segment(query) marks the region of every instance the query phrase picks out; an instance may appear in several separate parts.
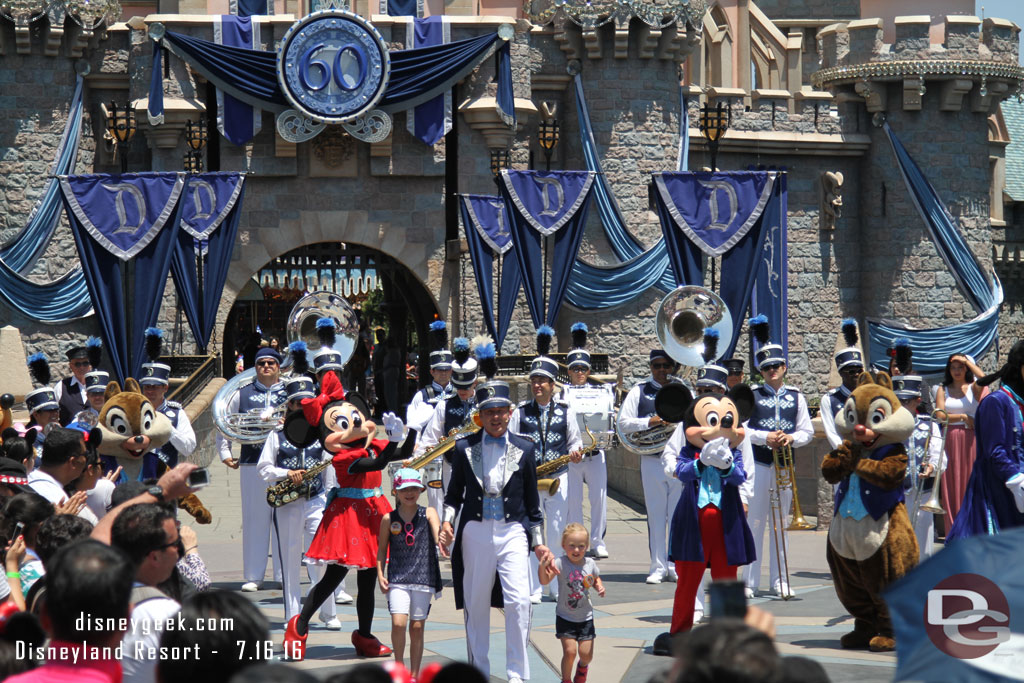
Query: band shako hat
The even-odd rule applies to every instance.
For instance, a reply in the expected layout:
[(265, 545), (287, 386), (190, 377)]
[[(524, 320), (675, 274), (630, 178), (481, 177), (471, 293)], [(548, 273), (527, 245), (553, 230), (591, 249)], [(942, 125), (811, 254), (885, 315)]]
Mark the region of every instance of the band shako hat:
[(589, 369), (591, 366), (591, 357), (589, 352), (585, 349), (587, 340), (588, 328), (586, 324), (582, 322), (576, 322), (571, 326), (570, 330), (572, 342), (572, 348), (566, 358), (566, 363), (569, 368), (575, 365), (584, 365)]
[(840, 371), (847, 367), (857, 366), (863, 369), (864, 365), (863, 356), (858, 346), (859, 339), (856, 320), (852, 318), (847, 318), (842, 321), (841, 329), (846, 344), (846, 348), (840, 349), (834, 356), (837, 369)]
[(466, 388), (470, 387), (477, 381), (478, 362), (470, 356), (470, 339), (463, 337), (458, 337), (453, 342), (452, 384), (457, 387)]
[(331, 348), (322, 348), (314, 355), (313, 362), (314, 371), (318, 375), (323, 372), (331, 370), (336, 370), (341, 371), (343, 368), (341, 354)]
[(708, 327), (704, 333), (704, 349), (703, 356), (706, 364), (698, 370), (696, 386), (718, 389), (727, 390), (726, 379), (729, 373), (725, 368), (713, 362), (716, 357), (719, 339), (719, 331)]
[(59, 410), (55, 393), (49, 385), (51, 380), (51, 371), (45, 355), (41, 353), (34, 353), (27, 358), (31, 376), (35, 383), (42, 386), (26, 394), (25, 402), (30, 414), (42, 410)]
[(540, 376), (547, 377), (553, 381), (557, 380), (558, 366), (557, 362), (547, 356), (550, 351), (551, 341), (554, 335), (554, 329), (547, 325), (542, 325), (537, 330), (537, 350), (538, 354), (531, 363), (529, 377)]
[(86, 374), (85, 379), (86, 389), (87, 393), (101, 392), (105, 392), (106, 388), (110, 381), (110, 377), (108, 372), (101, 370), (94, 370)]
[(429, 333), (431, 341), (431, 350), (429, 358), (431, 370), (452, 370), (453, 354), (447, 349), (448, 339), (447, 324), (441, 320), (436, 320), (429, 325)]
[(898, 375), (891, 378), (894, 392), (899, 399), (903, 400), (922, 397), (922, 393), (923, 377), (914, 375)]
[(779, 363), (785, 364), (786, 360), (782, 346), (771, 341), (771, 330), (767, 317), (762, 314), (748, 320), (752, 337), (752, 346), (757, 346), (755, 353), (755, 363), (759, 371), (765, 366)]
[(153, 385), (157, 384), (168, 385), (171, 369), (169, 365), (158, 362), (162, 355), (162, 342), (163, 332), (159, 328), (151, 327), (145, 330), (145, 349), (149, 362), (142, 364), (139, 380), (140, 385)]
[(301, 376), (290, 379), (285, 385), (285, 389), (288, 401), (296, 400), (304, 398), (313, 398), (317, 395), (315, 383), (308, 376)]
[(486, 336), (475, 337), (472, 343), (475, 355), (478, 361), (480, 370), (488, 380), (477, 386), (475, 394), (477, 408), (482, 411), (488, 408), (509, 407), (513, 405), (510, 387), (506, 382), (492, 380), (497, 373), (496, 353), (493, 342)]

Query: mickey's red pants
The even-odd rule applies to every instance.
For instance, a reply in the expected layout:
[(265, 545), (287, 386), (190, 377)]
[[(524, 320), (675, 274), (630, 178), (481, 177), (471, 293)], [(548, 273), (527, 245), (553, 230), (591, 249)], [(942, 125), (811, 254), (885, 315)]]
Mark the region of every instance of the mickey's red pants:
[(670, 630), (671, 634), (692, 629), (693, 624), (694, 606), (697, 591), (706, 568), (710, 565), (712, 580), (736, 580), (738, 566), (728, 564), (725, 546), (721, 510), (713, 505), (709, 505), (698, 511), (703, 550), (706, 563), (698, 561), (675, 561), (677, 579)]

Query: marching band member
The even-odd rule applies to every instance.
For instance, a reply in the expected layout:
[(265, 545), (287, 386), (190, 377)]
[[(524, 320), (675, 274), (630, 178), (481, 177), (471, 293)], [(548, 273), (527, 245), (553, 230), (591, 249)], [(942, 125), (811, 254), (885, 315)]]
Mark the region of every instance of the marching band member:
[(841, 329), (847, 347), (839, 350), (834, 357), (837, 370), (842, 380), (841, 385), (826, 392), (822, 397), (820, 403), (820, 415), (824, 431), (832, 449), (836, 449), (843, 443), (843, 439), (838, 433), (835, 426), (835, 417), (843, 407), (851, 392), (857, 385), (857, 380), (864, 368), (863, 357), (858, 346), (858, 337), (856, 321), (850, 317), (842, 321)]
[[(756, 559), (743, 569), (747, 596), (752, 597), (759, 587), (762, 555), (761, 549), (770, 509), (770, 498), (776, 482), (773, 453), (774, 449), (788, 446), (795, 450), (809, 443), (814, 437), (806, 400), (798, 388), (784, 384), (787, 367), (782, 347), (769, 341), (770, 331), (766, 316), (758, 316), (750, 320), (751, 332), (759, 344), (755, 357), (758, 368), (765, 380), (764, 384), (752, 387), (755, 400), (753, 411), (747, 424), (755, 461), (754, 496), (750, 499), (748, 514), (756, 552)], [(772, 588), (781, 598), (794, 595), (786, 577), (781, 575), (778, 558), (779, 553), (789, 552), (785, 518), (790, 512), (792, 501), (792, 489), (786, 489), (779, 492), (783, 521), (779, 530), (784, 546), (777, 553), (775, 533), (769, 533), (770, 577)]]
[[(889, 366), (887, 371), (893, 379), (900, 375), (909, 375), (914, 373), (912, 360), (913, 352), (908, 338), (901, 337), (894, 340), (893, 346), (887, 349), (887, 354), (890, 358)], [(924, 415), (930, 416), (933, 410), (931, 389), (926, 379), (922, 378), (920, 388), (921, 400), (918, 406), (918, 412)]]
[[(666, 579), (676, 581), (676, 571), (667, 560), (668, 548), (667, 531), (671, 515), (681, 495), (681, 487), (677, 479), (666, 476), (660, 460), (660, 452), (655, 455), (640, 457), (640, 467), (647, 518), (650, 561), (650, 572), (646, 580), (647, 584), (657, 584)], [(659, 389), (670, 381), (670, 375), (678, 366), (663, 349), (652, 349), (649, 354), (649, 360), (651, 375), (644, 381), (634, 386), (627, 394), (619, 411), (618, 426), (621, 431), (628, 434), (651, 428), (665, 423), (654, 411), (654, 399)]]
[(80, 345), (73, 346), (65, 353), (73, 376), (63, 379), (54, 386), (54, 391), (59, 407), (59, 418), (61, 426), (73, 420), (74, 416), (88, 407), (85, 376), (91, 369), (98, 369), (102, 345), (101, 339), (94, 337), (89, 337), (84, 346)]
[[(452, 478), (445, 499), (445, 511), (440, 541), (444, 551), (456, 540), (451, 556), (456, 607), (465, 611), (467, 649), (470, 663), (489, 677), (490, 607), (505, 607), (506, 677), (510, 683), (520, 683), (530, 677), (527, 651), (531, 614), (528, 554), (545, 563), (554, 559), (552, 553), (542, 542), (542, 520), (534, 457), (535, 443), (510, 431), (512, 401), (507, 383), (489, 381), (477, 387), (476, 396), (483, 426), (482, 431), (458, 441), (454, 450)], [(458, 533), (453, 535), (453, 521), (460, 514)], [(494, 585), (496, 572), (501, 584)]]
[[(266, 503), (264, 483), (260, 477), (256, 466), (264, 444), (241, 444), (240, 449), (240, 458), (236, 460), (232, 454), (230, 441), (218, 432), (217, 441), (221, 462), (233, 469), (240, 469), (240, 481), (242, 510), (243, 566), (244, 583), (240, 589), (245, 592), (254, 592), (258, 590), (265, 574), (271, 537), (271, 509)], [(257, 351), (255, 360), (256, 374), (254, 381), (243, 387), (231, 397), (226, 410), (229, 414), (254, 410), (269, 414), (286, 401), (287, 395), (283, 385), (279, 380), (282, 355), (271, 347), (263, 347)], [(278, 574), (279, 569), (275, 568), (274, 574)]]
[(438, 320), (429, 325), (433, 349), (430, 354), (430, 368), (432, 383), (416, 392), (407, 409), (406, 422), (410, 429), (421, 431), (430, 419), (437, 404), (451, 397), (455, 393), (451, 383), (453, 355), (447, 348), (447, 327), (445, 322)]
[(143, 480), (159, 477), (163, 470), (158, 463), (163, 462), (167, 469), (177, 466), (179, 456), (189, 457), (196, 447), (196, 436), (189, 419), (181, 404), (171, 401), (167, 401), (165, 397), (169, 386), (170, 366), (156, 361), (161, 357), (161, 345), (162, 333), (156, 328), (149, 328), (146, 335), (147, 353), (151, 361), (143, 364), (139, 381), (142, 393), (153, 405), (159, 411), (168, 417), (173, 427), (169, 442), (156, 451), (144, 454), (143, 466), (141, 476)]
[(48, 362), (44, 354), (36, 353), (28, 356), (28, 364), (32, 378), (36, 384), (42, 385), (25, 395), (25, 403), (30, 415), (30, 419), (26, 429), (33, 429), (38, 432), (33, 447), (36, 453), (37, 463), (42, 454), (42, 444), (48, 425), (53, 424), (59, 426), (59, 405), (54, 390), (48, 386), (51, 380), (51, 374)]
[[(570, 463), (567, 478), (568, 483), (567, 502), (567, 522), (583, 525), (583, 484), (587, 484), (591, 515), (590, 536), (590, 549), (595, 558), (608, 558), (608, 552), (604, 540), (607, 516), (607, 473), (604, 449), (597, 449), (579, 463)], [(578, 388), (591, 387), (588, 383), (591, 370), (590, 355), (586, 348), (587, 325), (579, 321), (571, 327), (573, 349), (568, 354), (566, 360), (571, 384), (563, 389), (561, 397), (579, 416), (582, 412), (578, 404), (574, 405), (574, 399), (578, 399)], [(614, 412), (614, 395), (610, 385), (600, 385), (604, 399), (603, 412), (609, 415)]]
[[(297, 486), (298, 499), (273, 509), (273, 531), (278, 561), (281, 569), (284, 599), (285, 623), (300, 612), (301, 590), (299, 573), (302, 557), (313, 538), (326, 506), (326, 492), (333, 484), (333, 478), (322, 473), (303, 483), (307, 468), (319, 463), (326, 453), (318, 439), (304, 449), (290, 442), (279, 425), (268, 437), (262, 450), (257, 466), (258, 473), (265, 483), (271, 484), (287, 479)], [(289, 411), (301, 410), (301, 399), (316, 397), (315, 384), (307, 376), (300, 376), (285, 383)], [(329, 630), (341, 630), (341, 624), (337, 618), (335, 602), (327, 599), (321, 607), (320, 618)], [(324, 569), (317, 565), (306, 565), (312, 586), (319, 582)], [(305, 371), (296, 367), (296, 358), (293, 352), (293, 370), (301, 374)]]
[[(451, 382), (455, 390), (455, 395), (437, 403), (433, 413), (416, 443), (412, 459), (417, 459), (444, 439), (447, 435), (465, 424), (475, 408), (475, 388), (477, 381), (478, 362), (470, 356), (470, 340), (460, 337), (453, 341), (453, 358)], [(443, 504), (444, 494), (451, 476), (451, 453), (445, 453), (442, 457), (442, 488), (427, 486), (428, 506), (436, 510), (439, 520), (443, 512)]]
[(929, 416), (918, 414), (917, 410), (922, 402), (923, 377), (912, 375), (899, 375), (892, 378), (894, 392), (903, 406), (915, 416), (915, 429), (905, 443), (908, 459), (907, 478), (904, 487), (908, 489), (906, 504), (908, 514), (913, 525), (920, 552), (919, 559), (923, 561), (934, 553), (934, 517), (932, 513), (919, 509), (921, 504), (926, 502), (932, 493), (936, 474), (945, 469), (943, 454), (944, 440), (939, 427)]
[[(535, 446), (537, 466), (571, 453), (575, 454), (583, 447), (574, 409), (561, 402), (552, 400), (558, 371), (558, 364), (547, 356), (554, 330), (544, 324), (537, 332), (538, 356), (532, 360), (529, 378), (533, 400), (521, 403), (512, 413), (509, 430), (532, 441)], [(566, 522), (567, 510), (567, 471), (563, 470), (555, 477), (560, 482), (554, 495), (545, 494), (540, 497), (545, 521), (545, 539), (559, 539)], [(535, 604), (541, 602), (541, 589), (536, 558), (531, 558), (530, 584), (531, 588), (530, 600)], [(557, 598), (557, 581), (548, 585), (552, 598)]]
[(743, 383), (743, 378), (744, 360), (739, 358), (730, 358), (722, 361), (719, 365), (727, 370), (726, 385), (726, 389), (730, 389), (738, 384)]

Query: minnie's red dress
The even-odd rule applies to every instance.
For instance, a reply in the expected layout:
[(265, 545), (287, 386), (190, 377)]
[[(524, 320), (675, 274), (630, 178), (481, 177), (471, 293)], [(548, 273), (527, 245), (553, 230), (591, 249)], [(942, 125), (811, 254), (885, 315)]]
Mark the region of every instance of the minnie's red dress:
[(323, 564), (338, 564), (355, 569), (376, 568), (377, 556), (377, 540), (382, 517), (393, 510), (381, 487), (382, 475), (380, 470), (355, 474), (349, 473), (349, 466), (360, 458), (377, 458), (388, 444), (388, 440), (373, 440), (368, 448), (349, 448), (334, 454), (332, 464), (335, 469), (338, 487), (328, 494), (328, 503), (319, 526), (305, 555), (306, 563)]

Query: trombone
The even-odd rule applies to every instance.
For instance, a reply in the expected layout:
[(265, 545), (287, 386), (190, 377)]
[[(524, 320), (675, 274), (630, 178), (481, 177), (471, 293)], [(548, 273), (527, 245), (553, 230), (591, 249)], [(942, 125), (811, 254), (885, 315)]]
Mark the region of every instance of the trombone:
[[(783, 589), (780, 596), (786, 601), (794, 597), (789, 587), (790, 582), (788, 562), (788, 553), (785, 543), (785, 530), (806, 530), (815, 528), (802, 515), (796, 484), (796, 477), (792, 445), (786, 445), (773, 449), (775, 484), (770, 493), (770, 511), (773, 537), (776, 555), (775, 559), (780, 572), (780, 578), (784, 577)], [(786, 528), (785, 524), (785, 512), (782, 508), (781, 491), (789, 488), (793, 493), (792, 523)]]
[[(941, 478), (945, 465), (945, 437), (948, 430), (949, 420), (949, 415), (945, 410), (935, 409), (930, 416), (933, 423), (939, 425), (940, 436), (942, 443), (940, 450), (939, 461), (935, 475), (931, 494), (927, 500), (916, 507), (913, 514), (913, 523), (915, 526), (921, 510), (936, 515), (945, 515), (946, 512), (939, 501)], [(925, 477), (918, 475), (915, 488), (915, 502), (920, 499), (924, 492)], [(924, 447), (925, 458), (927, 458), (934, 431), (930, 429)]]

